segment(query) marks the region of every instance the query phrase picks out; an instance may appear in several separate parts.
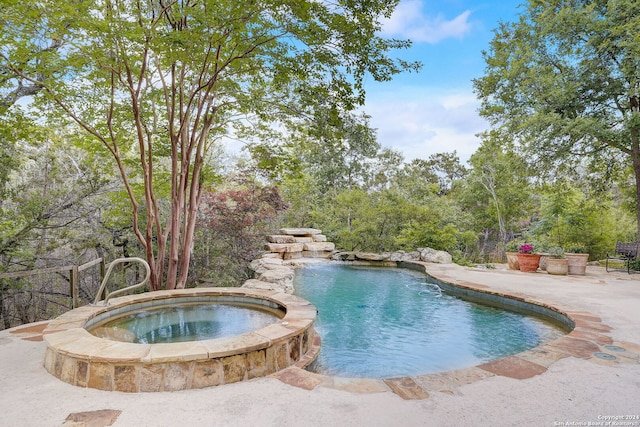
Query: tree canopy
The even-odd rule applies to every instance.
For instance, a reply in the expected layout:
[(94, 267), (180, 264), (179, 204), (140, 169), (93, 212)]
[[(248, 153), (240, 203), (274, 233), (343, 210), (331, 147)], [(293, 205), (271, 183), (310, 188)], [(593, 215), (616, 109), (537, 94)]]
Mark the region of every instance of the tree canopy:
[(390, 58), (388, 51), (408, 47), (410, 42), (379, 37), (380, 19), (391, 14), (398, 1), (376, 0), (365, 2), (318, 2), (314, 0), (242, 2), (231, 0), (109, 0), (99, 1), (75, 0), (65, 4), (52, 0), (21, 2), (2, 0), (0, 6), (3, 31), (0, 37), (0, 88), (4, 105), (9, 106), (22, 94), (37, 94), (34, 106), (80, 126), (111, 156), (119, 172), (132, 207), (133, 228), (152, 270), (151, 283), (156, 290), (166, 278), (166, 288), (185, 287), (198, 208), (207, 181), (216, 171), (207, 169), (206, 154), (217, 138), (232, 134), (272, 132), (278, 127), (286, 131), (302, 118), (314, 116), (320, 105), (330, 105), (338, 117), (364, 102), (364, 80), (368, 75), (382, 82), (402, 71), (416, 69), (420, 65)]
[(488, 52), (484, 53), (487, 66), (485, 76), (474, 81), (475, 89), (482, 102), (481, 113), (495, 125), (503, 128), (521, 145), (531, 163), (546, 171), (559, 172), (575, 166), (597, 173), (600, 180), (606, 180), (625, 168), (632, 169), (635, 175), (635, 210), (640, 237), (640, 3), (634, 0), (599, 0), (593, 1), (531, 0), (517, 22), (500, 24)]
[[(366, 114), (355, 108), (363, 103), (366, 76), (382, 81), (419, 66), (389, 57), (409, 42), (378, 37), (379, 19), (390, 14), (397, 0), (322, 2), (311, 0), (244, 2), (197, 0), (73, 0), (69, 5), (50, 0), (23, 2), (0, 0), (0, 233), (0, 273), (145, 254), (152, 268), (153, 289), (185, 286), (187, 282), (211, 285), (238, 285), (251, 275), (246, 264), (263, 251), (264, 235), (282, 227), (318, 227), (340, 249), (383, 252), (427, 247), (449, 251), (456, 263), (503, 262), (505, 247), (532, 242), (537, 250), (584, 248), (597, 261), (619, 241), (631, 241), (636, 230), (629, 206), (637, 203), (638, 155), (638, 5), (630, 1), (568, 2), (531, 0), (518, 22), (500, 25), (487, 56), (487, 75), (475, 81), (484, 114), (496, 126), (479, 136), (482, 144), (463, 167), (455, 150), (405, 162), (401, 154), (380, 144)], [(48, 318), (67, 306), (68, 277), (56, 274), (31, 280), (4, 277), (0, 281), (0, 327)], [(242, 138), (250, 155), (223, 164), (219, 138)], [(100, 283), (97, 268), (80, 283), (81, 298), (91, 302)]]

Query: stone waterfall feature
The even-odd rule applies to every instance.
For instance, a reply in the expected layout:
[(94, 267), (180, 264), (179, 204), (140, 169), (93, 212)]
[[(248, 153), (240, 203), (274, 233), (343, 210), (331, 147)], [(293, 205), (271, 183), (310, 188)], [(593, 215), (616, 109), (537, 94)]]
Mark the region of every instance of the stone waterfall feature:
[(311, 258), (329, 258), (335, 249), (334, 243), (328, 242), (326, 236), (321, 234), (321, 230), (310, 228), (284, 228), (279, 230), (278, 234), (267, 236), (266, 250), (272, 253), (277, 254), (284, 260), (300, 258), (306, 257)]
[(321, 234), (321, 230), (310, 228), (284, 228), (279, 230), (277, 234), (270, 235), (266, 237), (267, 242), (265, 248), (268, 252), (261, 257), (251, 262), (249, 268), (254, 271), (254, 278), (246, 281), (242, 286), (247, 288), (273, 290), (289, 293), (293, 292), (293, 283), (295, 260), (303, 258), (330, 258), (336, 249), (334, 243), (328, 242), (326, 236)]

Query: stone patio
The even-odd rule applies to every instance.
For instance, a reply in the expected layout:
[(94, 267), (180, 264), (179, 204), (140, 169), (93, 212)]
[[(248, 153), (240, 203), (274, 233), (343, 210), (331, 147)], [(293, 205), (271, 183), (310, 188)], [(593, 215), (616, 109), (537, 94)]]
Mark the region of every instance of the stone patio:
[(562, 423), (597, 423), (611, 416), (626, 415), (631, 425), (640, 426), (640, 405), (640, 276), (623, 273), (606, 273), (603, 268), (589, 266), (585, 276), (552, 276), (543, 272), (529, 273), (508, 270), (503, 265), (494, 270), (428, 263), (428, 273), (445, 282), (537, 302), (566, 313), (577, 326), (569, 335), (528, 351), (469, 368), (435, 374), (381, 380), (328, 377), (292, 367), (263, 378), (199, 390), (135, 394), (86, 389), (67, 384), (47, 373), (43, 367), (45, 343), (41, 341), (46, 321), (0, 332), (0, 388), (3, 392), (0, 408), (4, 425), (55, 426), (162, 426), (185, 425), (195, 426), (228, 425), (276, 426), (391, 425), (416, 426), (478, 425), (478, 420), (487, 425), (508, 426), (550, 426)]

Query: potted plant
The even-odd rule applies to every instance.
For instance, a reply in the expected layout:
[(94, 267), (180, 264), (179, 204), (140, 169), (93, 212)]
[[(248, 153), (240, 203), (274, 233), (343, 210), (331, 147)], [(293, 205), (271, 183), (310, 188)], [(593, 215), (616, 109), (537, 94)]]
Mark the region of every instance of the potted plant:
[(519, 244), (515, 240), (509, 241), (506, 246), (506, 256), (509, 270), (519, 270), (518, 256), (518, 252)]
[(525, 243), (526, 244), (521, 245), (517, 254), (519, 266), (520, 271), (527, 272), (535, 272), (538, 268), (541, 255), (536, 253), (534, 253), (534, 249), (533, 245)]
[(585, 275), (589, 255), (582, 246), (570, 246), (565, 255), (568, 261), (568, 275)]
[(539, 243), (533, 244), (537, 249), (536, 253), (540, 254), (539, 266), (539, 270), (546, 271), (547, 267), (547, 261), (551, 256), (548, 246), (545, 242), (541, 242)]
[(546, 270), (548, 274), (557, 275), (568, 275), (568, 261), (561, 247), (550, 249), (550, 253), (547, 262)]

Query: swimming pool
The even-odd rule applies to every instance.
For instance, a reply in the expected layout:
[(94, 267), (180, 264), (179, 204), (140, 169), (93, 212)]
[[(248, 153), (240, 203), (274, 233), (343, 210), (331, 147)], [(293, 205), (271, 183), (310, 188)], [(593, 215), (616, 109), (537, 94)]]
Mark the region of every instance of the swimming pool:
[(465, 300), (444, 292), (436, 285), (428, 283), (425, 273), (396, 268), (367, 268), (331, 263), (306, 266), (297, 270), (294, 281), (295, 294), (309, 301), (319, 309), (315, 328), (322, 338), (321, 352), (311, 369), (323, 374), (352, 377), (387, 378), (441, 372), (475, 365), (521, 352), (557, 338), (567, 333), (558, 325), (542, 319)]

